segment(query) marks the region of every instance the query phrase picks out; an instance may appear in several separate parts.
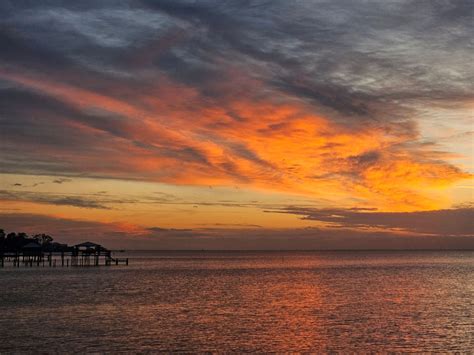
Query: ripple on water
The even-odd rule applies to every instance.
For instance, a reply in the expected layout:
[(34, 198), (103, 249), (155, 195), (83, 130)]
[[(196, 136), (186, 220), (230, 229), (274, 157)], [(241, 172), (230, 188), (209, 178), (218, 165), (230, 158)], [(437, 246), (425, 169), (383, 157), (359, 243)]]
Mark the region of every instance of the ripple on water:
[(261, 352), (312, 351), (373, 352), (388, 351), (469, 351), (474, 349), (474, 252), (360, 252), (210, 253), (161, 253), (133, 254), (130, 267), (92, 268), (86, 269), (58, 268), (0, 269), (0, 332), (2, 336), (0, 352), (44, 350), (57, 352), (108, 351), (142, 352), (149, 351), (254, 351)]

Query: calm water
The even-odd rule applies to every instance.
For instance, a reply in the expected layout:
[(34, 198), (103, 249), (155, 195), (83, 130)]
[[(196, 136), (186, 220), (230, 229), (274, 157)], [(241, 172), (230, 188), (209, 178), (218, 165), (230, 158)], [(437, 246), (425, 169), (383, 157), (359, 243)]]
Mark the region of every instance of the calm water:
[(25, 351), (67, 352), (76, 351), (100, 352), (195, 351), (324, 351), (362, 352), (373, 351), (454, 351), (469, 352), (474, 350), (474, 252), (253, 252), (218, 253), (210, 252), (152, 253), (132, 253), (131, 265), (82, 269), (66, 268), (0, 268), (0, 352)]

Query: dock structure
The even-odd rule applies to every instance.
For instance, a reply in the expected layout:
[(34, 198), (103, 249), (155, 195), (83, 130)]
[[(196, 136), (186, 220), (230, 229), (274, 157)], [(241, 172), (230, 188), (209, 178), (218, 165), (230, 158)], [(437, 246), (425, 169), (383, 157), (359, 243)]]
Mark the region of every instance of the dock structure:
[(22, 266), (29, 267), (37, 266), (60, 267), (92, 267), (118, 265), (129, 265), (129, 258), (117, 258), (112, 256), (112, 251), (98, 244), (90, 242), (81, 243), (71, 247), (64, 245), (54, 248), (44, 248), (39, 244), (35, 242), (30, 242), (18, 249), (13, 251), (0, 249), (0, 267), (4, 267), (9, 263), (14, 267), (18, 267)]

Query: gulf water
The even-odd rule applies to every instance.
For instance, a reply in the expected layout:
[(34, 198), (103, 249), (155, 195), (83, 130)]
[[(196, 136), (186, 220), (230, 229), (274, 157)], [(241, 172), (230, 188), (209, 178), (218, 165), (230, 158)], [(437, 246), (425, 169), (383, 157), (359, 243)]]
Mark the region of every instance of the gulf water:
[(92, 267), (88, 268), (6, 267), (0, 270), (0, 352), (128, 352), (279, 352), (474, 352), (474, 252), (408, 251), (306, 252), (148, 252), (126, 252), (130, 260), (130, 266)]

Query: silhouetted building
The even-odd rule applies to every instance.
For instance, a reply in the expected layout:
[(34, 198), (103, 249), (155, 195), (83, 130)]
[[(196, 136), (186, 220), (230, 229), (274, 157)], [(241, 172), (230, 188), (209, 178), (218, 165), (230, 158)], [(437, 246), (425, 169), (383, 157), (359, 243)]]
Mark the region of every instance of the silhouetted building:
[(29, 256), (38, 257), (42, 255), (42, 246), (36, 242), (29, 242), (21, 248), (22, 252), (24, 256)]

